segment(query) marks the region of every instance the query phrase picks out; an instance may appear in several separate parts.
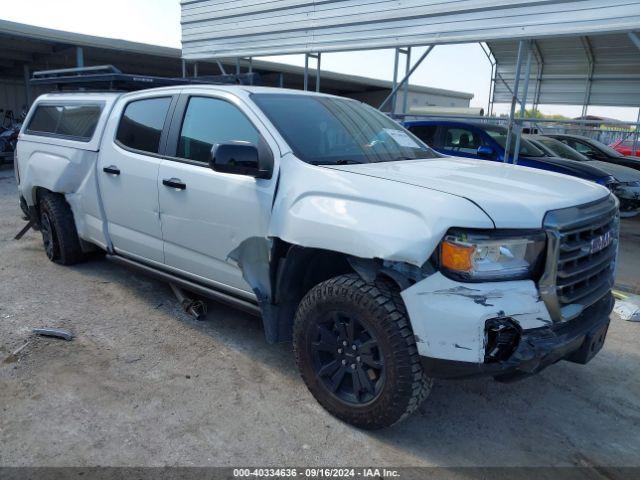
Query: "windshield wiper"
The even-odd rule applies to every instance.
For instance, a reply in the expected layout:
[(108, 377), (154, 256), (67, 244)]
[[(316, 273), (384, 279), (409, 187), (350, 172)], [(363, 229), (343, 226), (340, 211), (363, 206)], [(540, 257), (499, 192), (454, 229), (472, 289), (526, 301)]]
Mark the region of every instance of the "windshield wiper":
[(310, 163), (314, 165), (341, 165), (358, 164), (367, 163), (365, 162), (348, 159), (341, 159), (333, 161), (325, 160), (311, 161), (308, 163)]

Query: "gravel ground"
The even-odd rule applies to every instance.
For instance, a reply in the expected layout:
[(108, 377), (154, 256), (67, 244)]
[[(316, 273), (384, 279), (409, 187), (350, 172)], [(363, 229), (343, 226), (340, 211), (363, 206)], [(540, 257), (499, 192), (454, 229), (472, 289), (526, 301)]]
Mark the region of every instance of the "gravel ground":
[[(604, 349), (587, 367), (563, 362), (528, 380), (506, 385), (487, 379), (437, 382), (432, 393), (418, 413), (394, 428), (372, 433), (359, 431), (334, 419), (317, 405), (298, 377), (290, 345), (267, 345), (258, 319), (213, 303), (206, 321), (198, 322), (182, 313), (167, 286), (98, 258), (74, 267), (55, 266), (46, 259), (38, 233), (30, 231), (20, 243), (11, 239), (23, 224), (16, 206), (16, 188), (11, 169), (0, 172), (0, 466), (206, 466), (256, 465), (260, 466), (351, 465), (404, 466), (538, 466), (581, 465), (640, 466), (640, 349), (640, 325), (614, 318)], [(78, 337), (71, 342), (33, 337), (31, 328), (54, 325), (71, 329)], [(10, 353), (27, 342), (27, 346), (14, 357)]]

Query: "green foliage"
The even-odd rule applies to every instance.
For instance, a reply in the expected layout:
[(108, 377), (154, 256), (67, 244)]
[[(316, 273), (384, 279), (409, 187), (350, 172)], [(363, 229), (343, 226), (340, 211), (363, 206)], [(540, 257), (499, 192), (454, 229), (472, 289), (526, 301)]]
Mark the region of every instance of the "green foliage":
[(525, 118), (545, 119), (558, 120), (569, 120), (569, 118), (563, 115), (557, 114), (551, 115), (545, 114), (536, 109), (526, 109), (525, 112)]

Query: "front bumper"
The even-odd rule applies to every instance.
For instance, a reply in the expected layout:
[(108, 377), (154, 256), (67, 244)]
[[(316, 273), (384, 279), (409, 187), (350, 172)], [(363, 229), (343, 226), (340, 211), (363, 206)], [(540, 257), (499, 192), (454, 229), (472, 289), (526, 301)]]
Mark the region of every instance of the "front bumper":
[(490, 363), (475, 363), (423, 357), (423, 365), (428, 376), (436, 378), (458, 378), (488, 375), (502, 381), (512, 381), (536, 374), (548, 366), (562, 360), (585, 364), (596, 355), (604, 343), (610, 321), (609, 316), (613, 308), (614, 298), (609, 294), (584, 311), (581, 315), (570, 321), (545, 327), (524, 331), (514, 352), (506, 360)]
[[(482, 375), (493, 376), (505, 380), (533, 374), (562, 359), (586, 363), (599, 349), (609, 323), (609, 315), (613, 307), (613, 299), (610, 292), (571, 321), (554, 323), (534, 281), (528, 280), (500, 282), (463, 283), (452, 280), (437, 272), (401, 292), (415, 336), (418, 352), (423, 359), (427, 374), (435, 378), (455, 378)], [(506, 330), (506, 337), (492, 336), (495, 326), (507, 323), (513, 328)], [(506, 343), (508, 348), (495, 348)]]

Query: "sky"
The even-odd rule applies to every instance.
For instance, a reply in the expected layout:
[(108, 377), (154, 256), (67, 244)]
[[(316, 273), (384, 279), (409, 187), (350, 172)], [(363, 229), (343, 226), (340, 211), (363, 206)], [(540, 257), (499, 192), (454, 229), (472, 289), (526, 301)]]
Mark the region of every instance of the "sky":
[[(0, 19), (74, 32), (180, 48), (180, 0), (10, 0), (10, 4), (0, 11)], [(456, 90), (475, 94), (470, 106), (487, 108), (490, 79), (490, 64), (478, 44), (436, 46), (430, 54), (411, 77), (412, 84)], [(322, 68), (332, 71), (387, 80), (392, 80), (394, 55), (393, 50), (376, 50), (370, 51), (335, 53), (325, 53), (322, 57)], [(636, 121), (638, 109), (590, 107), (588, 114), (601, 115), (627, 121)], [(580, 116), (581, 107), (544, 105), (539, 109), (546, 114), (561, 114), (572, 117)], [(289, 55), (264, 58), (267, 60), (303, 66), (304, 55)], [(412, 59), (417, 59), (425, 48), (412, 48)], [(508, 105), (496, 105), (495, 111), (502, 114), (508, 112)]]

